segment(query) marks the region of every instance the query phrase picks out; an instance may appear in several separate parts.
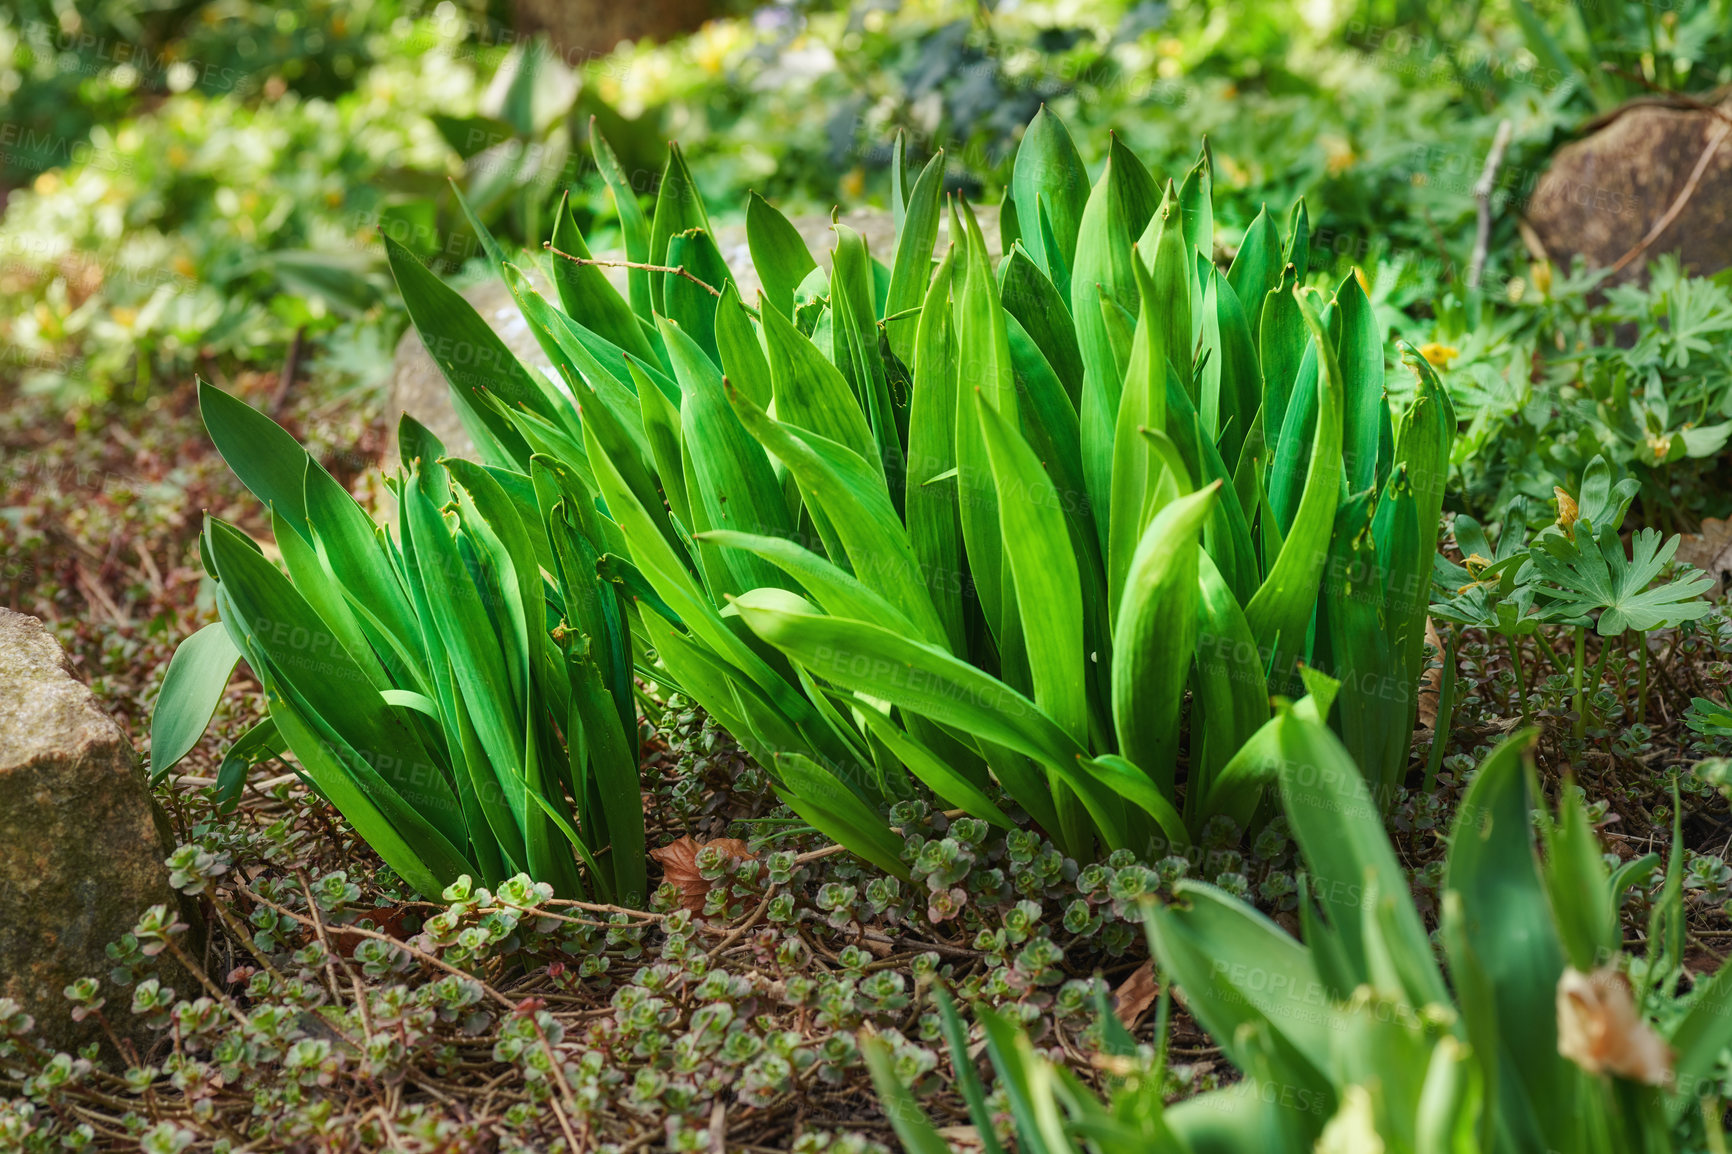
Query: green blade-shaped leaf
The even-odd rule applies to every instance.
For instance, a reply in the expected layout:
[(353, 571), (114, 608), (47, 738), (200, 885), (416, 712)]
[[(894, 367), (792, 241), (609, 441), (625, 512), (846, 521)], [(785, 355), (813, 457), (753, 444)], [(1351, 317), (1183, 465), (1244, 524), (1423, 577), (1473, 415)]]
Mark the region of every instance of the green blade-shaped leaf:
[(1169, 796), (1173, 793), (1183, 691), (1189, 676), (1198, 630), (1199, 532), (1218, 492), (1218, 484), (1167, 504), (1150, 522), (1130, 562), (1113, 637), (1112, 672), (1113, 714), (1120, 753), (1143, 771)]
[(665, 273), (666, 281), (663, 290), (665, 315), (699, 345), (712, 362), (719, 363), (715, 327), (719, 295), (733, 284), (732, 276), (710, 233), (700, 228), (674, 234), (670, 240), (665, 261), (672, 267), (685, 269), (694, 279)]
[[(1033, 702), (987, 674), (933, 646), (870, 623), (830, 617), (803, 610), (779, 590), (755, 590), (735, 602), (743, 620), (758, 635), (825, 680), (848, 689), (872, 696), (1049, 764), (1073, 766), (1081, 750)], [(1017, 802), (1048, 829), (1056, 827), (1056, 815), (1049, 797), (1015, 793)]]
[(1244, 304), (1254, 346), (1260, 333), (1264, 303), (1269, 292), (1277, 288), (1280, 280), (1282, 261), (1280, 235), (1265, 205), (1247, 230), (1226, 276), (1239, 301)]
[(311, 470), (324, 471), (287, 431), (243, 401), (200, 379), (197, 386), (201, 417), (217, 449), (242, 483), (265, 505), (276, 509), (304, 537), (311, 537), (305, 502), (305, 475)]
[(775, 757), (776, 771), (783, 784), (782, 795), (792, 808), (826, 835), (884, 871), (907, 881), (911, 875), (901, 856), (904, 844), (877, 812), (863, 802), (831, 773), (803, 754), (783, 753)]
[(842, 446), (768, 417), (735, 389), (728, 396), (746, 429), (798, 478), (807, 503), (822, 510), (835, 527), (856, 577), (897, 607), (919, 630), (920, 639), (942, 644), (945, 635), (908, 536), (871, 464)]
[[(615, 207), (628, 260), (637, 263), (649, 263), (651, 259), (649, 224), (638, 200), (633, 183), (610, 146), (596, 127), (596, 119), (592, 116), (589, 123), (589, 135), (593, 158), (611, 194)], [(647, 323), (652, 317), (648, 273), (639, 269), (629, 269), (628, 274), (629, 296), (634, 313)]]
[(908, 536), (952, 653), (967, 653), (962, 594), (964, 571), (957, 481), (940, 479), (956, 470), (955, 424), (958, 411), (956, 350), (949, 297), (953, 277), (955, 246), (948, 248), (928, 289), (917, 332), (909, 426), (907, 489), (903, 500)]
[(768, 305), (787, 318), (792, 319), (795, 290), (817, 265), (800, 234), (788, 219), (754, 191), (749, 197), (746, 219), (748, 247)]
[[(552, 261), (553, 278), (561, 306), (570, 317), (580, 319), (585, 326), (631, 355), (647, 360), (655, 360), (655, 354), (629, 303), (621, 296), (599, 266), (575, 262), (555, 254)], [(556, 214), (552, 243), (555, 249), (584, 261), (593, 259), (568, 203), (563, 200)]]
[[(667, 265), (672, 238), (695, 228), (709, 234), (713, 232), (703, 201), (677, 144), (670, 144), (668, 159), (661, 178), (649, 234), (648, 264)], [(665, 315), (667, 310), (665, 294), (670, 274), (652, 271), (649, 275), (650, 300), (656, 312)]]
[(767, 307), (761, 311), (778, 419), (846, 446), (867, 461), (880, 461), (874, 435), (860, 404), (842, 373), (821, 353), (815, 344), (777, 311)]
[(1330, 1068), (1331, 1033), (1328, 1012), (1318, 1013), (1324, 987), (1308, 950), (1269, 919), (1211, 886), (1183, 879), (1175, 887), (1176, 895), (1188, 901), (1187, 909), (1157, 904), (1145, 921), (1150, 941), (1163, 972), (1183, 990), (1188, 1009), (1240, 1068), (1254, 1065), (1250, 1045), (1259, 1027), (1286, 1039), (1290, 1061), (1275, 1071), (1283, 1080), (1329, 1099), (1332, 1093), (1324, 1072)]
[[(1191, 781), (1187, 788), (1187, 806), (1197, 825), (1209, 815), (1202, 806), (1225, 765), (1270, 717), (1269, 697), (1261, 655), (1239, 603), (1206, 552), (1198, 552), (1199, 595), (1195, 677), (1193, 683)], [(1242, 827), (1248, 825), (1261, 788), (1220, 799), (1223, 809)]]
[(215, 799), (219, 814), (232, 812), (244, 788), (247, 774), (255, 766), (280, 755), (288, 748), (268, 716), (251, 727), (232, 743), (222, 758), (216, 778)]
[[(1565, 962), (1534, 856), (1528, 793), (1523, 766), (1535, 737), (1529, 731), (1507, 737), (1488, 757), (1469, 786), (1452, 835), (1444, 888), (1458, 897), (1462, 916), (1457, 944), (1446, 935), (1452, 974), (1475, 968), (1483, 974), (1496, 1019), (1521, 1026), (1497, 1030), (1498, 1064), (1506, 1080), (1499, 1097), (1515, 1092), (1531, 1104), (1547, 1134), (1566, 1133), (1573, 1095), (1566, 1091), (1573, 1077), (1558, 1054), (1556, 1014), (1532, 1014), (1531, 1006), (1553, 1004)], [(1469, 1018), (1469, 1039), (1477, 1046), (1485, 1045)]]
[(1380, 439), (1389, 420), (1385, 397), (1383, 332), (1356, 275), (1348, 274), (1336, 292), (1336, 302), (1341, 315), (1341, 333), (1338, 354), (1344, 398), (1343, 446), (1346, 480), (1350, 494), (1365, 491), (1376, 485)]
[(1102, 308), (1104, 296), (1124, 307), (1137, 305), (1138, 291), (1134, 278), (1132, 243), (1142, 232), (1160, 202), (1159, 190), (1140, 161), (1114, 136), (1110, 148), (1108, 162), (1089, 197), (1080, 224), (1070, 289), (1071, 305), (1084, 372), (1083, 396), (1080, 411), (1084, 471), (1092, 506), (1109, 508), (1113, 439), (1123, 375)]
[(1313, 878), (1321, 905), (1360, 983), (1372, 980), (1361, 908), (1371, 890), (1389, 907), (1384, 913), (1391, 927), (1389, 949), (1410, 1005), (1448, 1004), (1448, 992), (1434, 959), (1428, 935), (1408, 893), (1406, 878), (1383, 829), (1381, 801), (1372, 792), (1344, 747), (1315, 714), (1303, 717), (1296, 708), (1273, 721), (1279, 753), (1283, 806)]
[(190, 752), (205, 732), (241, 655), (221, 622), (210, 623), (182, 641), (171, 658), (152, 716), (151, 751), (151, 778), (157, 780)]
[(1001, 533), (1013, 577), (1037, 705), (1081, 746), (1088, 739), (1088, 708), (1085, 687), (1084, 619), (1078, 567), (1063, 513), (1063, 500), (1032, 450), (1006, 419), (977, 393), (975, 406), (998, 493)]
[(951, 1147), (939, 1134), (925, 1114), (916, 1098), (897, 1076), (891, 1051), (887, 1043), (875, 1035), (863, 1035), (860, 1039), (860, 1048), (875, 1089), (894, 1130), (907, 1154), (951, 1154)]
[(1328, 553), (1327, 549), (1341, 484), (1342, 389), (1333, 347), (1310, 301), (1299, 298), (1301, 314), (1320, 352), (1317, 384), (1319, 412), (1307, 476), (1293, 523), (1265, 580), (1246, 608), (1246, 616), (1259, 645), (1274, 651), (1272, 680), (1277, 688), (1291, 683), (1297, 663), (1303, 658), (1305, 639)]
[(459, 293), (452, 289), (387, 236), (384, 240), (390, 265), (410, 317), (428, 352), (450, 384), (453, 400), (467, 433), (489, 456), (492, 463), (527, 468), (528, 446), (510, 423), (481, 400), (480, 393), (491, 393), (508, 407), (521, 407), (550, 421), (557, 420), (556, 408), (511, 351)]
[(1082, 395), (1083, 365), (1067, 298), (1021, 247), (1017, 246), (1008, 252), (999, 268), (1002, 281), (1001, 301), (1004, 307), (1019, 323), (1040, 351), (1062, 384), (1073, 408), (1080, 405)]
[[(904, 217), (898, 224), (895, 252), (885, 314), (888, 319), (921, 307), (926, 297), (932, 270), (932, 259), (940, 219), (945, 165), (944, 153), (940, 149), (926, 164), (909, 196)], [(904, 316), (900, 319), (885, 321), (891, 350), (906, 363), (913, 360), (919, 320), (912, 316)]]
[[(1067, 270), (1075, 266), (1078, 235), (1088, 197), (1088, 178), (1086, 168), (1064, 124), (1042, 107), (1027, 127), (1018, 148), (1010, 186), (1023, 236), (1023, 243), (1038, 264), (1064, 292), (1071, 289), (1067, 279), (1061, 279), (1055, 269)], [(1037, 224), (1043, 214), (1058, 251), (1050, 252)]]

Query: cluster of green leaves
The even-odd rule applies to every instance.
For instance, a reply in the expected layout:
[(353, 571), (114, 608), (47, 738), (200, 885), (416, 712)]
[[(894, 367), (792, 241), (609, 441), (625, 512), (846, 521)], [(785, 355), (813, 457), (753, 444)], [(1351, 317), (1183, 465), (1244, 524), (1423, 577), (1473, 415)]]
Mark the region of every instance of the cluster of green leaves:
[(39, 171), (62, 163), (94, 125), (116, 123), (137, 102), (195, 89), (212, 94), (256, 97), (271, 76), (302, 96), (333, 98), (349, 90), (387, 40), (380, 37), (396, 20), (413, 13), (417, 5), (396, 0), (343, 4), (330, 0), (302, 0), (290, 5), (198, 2), (142, 9), (123, 0), (96, 0), (73, 6), (42, 0), (19, 0), (0, 15), (0, 77), (8, 81), (9, 122), (18, 131), (11, 143), (55, 141), (61, 155), (9, 148), (0, 168), (8, 184), (28, 182)]
[[(367, 34), (377, 60), (357, 59), (353, 90), (265, 100), (238, 88), (214, 90), (203, 84), (149, 103), (148, 112), (99, 124), (89, 142), (19, 122), (7, 155), (28, 156), (41, 172), (32, 183), (11, 190), (0, 224), (9, 298), (0, 379), (72, 404), (143, 398), (166, 382), (185, 382), (195, 372), (232, 377), (261, 367), (277, 374), (298, 333), (303, 337), (302, 369), (329, 392), (382, 379), (402, 324), (374, 235), (381, 230), (415, 244), (433, 232), (436, 194), (452, 164), (451, 148), (414, 109), (438, 108), (456, 115), (487, 108), (485, 62), (500, 49), (478, 50), (464, 40), (462, 22), (391, 20), (389, 0), (367, 9), (390, 29)], [(85, 5), (91, 28), (71, 34), (33, 23), (25, 37), (47, 40), (27, 49), (37, 59), (60, 40), (83, 49), (86, 34), (112, 70), (160, 71), (195, 50), (183, 42), (167, 46), (102, 27)], [(266, 42), (270, 16), (249, 20), (245, 4), (218, 28)], [(360, 6), (320, 5), (326, 18), (364, 28)], [(0, 90), (17, 77), (4, 71), (7, 31), (0, 26)], [(298, 35), (318, 31), (304, 7), (291, 21)], [(271, 74), (262, 63), (239, 74), (260, 88)], [(24, 69), (22, 98), (34, 94), (34, 71)], [(67, 72), (87, 86), (104, 82), (96, 75)]]
[[(1269, 719), (1269, 692), (1296, 692), (1301, 665), (1341, 674), (1343, 736), (1386, 792), (1405, 769), (1423, 646), (1424, 590), (1455, 419), (1446, 392), (1421, 358), (1413, 401), (1394, 414), (1385, 395), (1382, 332), (1356, 277), (1325, 302), (1295, 289), (1308, 264), (1308, 216), (1295, 205), (1285, 235), (1262, 213), (1228, 272), (1214, 266), (1209, 156), (1166, 188), (1120, 143), (1093, 187), (1065, 128), (1044, 113), (1026, 131), (999, 226), (1005, 255), (995, 271), (972, 211), (951, 205), (948, 249), (933, 260), (944, 209), (942, 156), (911, 180), (897, 153), (895, 254), (885, 265), (844, 225), (826, 273), (785, 218), (761, 198), (748, 207), (748, 242), (762, 287), (757, 309), (742, 301), (680, 152), (672, 152), (651, 214), (640, 211), (617, 161), (597, 136), (594, 159), (620, 201), (631, 282), (623, 297), (596, 266), (572, 216), (562, 210), (551, 237), (556, 307), (474, 222), (575, 405), (523, 369), (469, 306), (396, 246), (390, 256), (409, 314), (450, 381), (458, 413), (493, 467), (525, 473), (545, 454), (595, 490), (600, 566), (631, 593), (661, 681), (699, 702), (774, 773), (786, 800), (812, 824), (892, 873), (906, 872), (882, 808), (921, 781), (946, 803), (1004, 827), (1010, 802), (1082, 860), (1108, 849), (1184, 843), (1214, 814), (1250, 820), (1268, 771), (1242, 748)], [(1187, 688), (1192, 689), (1187, 787), (1179, 797)]]
[(1601, 0), (1543, 11), (1530, 0), (1508, 0), (1508, 15), (1513, 18), (1530, 53), (1572, 89), (1579, 102), (1595, 111), (1606, 111), (1633, 97), (1647, 95), (1656, 86), (1666, 91), (1702, 91), (1725, 81), (1724, 64), (1732, 54), (1732, 7), (1723, 0), (1698, 0), (1659, 10)]
[[(392, 487), (399, 503), (394, 533), (376, 524), (348, 492), (271, 420), (220, 390), (201, 384), (201, 408), (212, 439), (241, 480), (269, 508), (282, 569), (239, 529), (209, 517), (199, 544), (221, 618), (182, 643), (168, 669), (153, 721), (152, 770), (160, 777), (202, 736), (234, 667), (242, 657), (265, 689), (270, 715), (233, 742), (220, 771), (219, 791), (231, 804), (250, 765), (288, 750), (309, 787), (332, 804), (399, 875), (423, 895), (434, 896), (467, 875), (492, 886), (523, 871), (567, 897), (593, 891), (609, 899), (640, 904), (647, 892), (632, 659), (618, 595), (597, 573), (585, 539), (567, 526), (594, 517), (592, 499), (558, 464), (539, 461), (524, 475), (445, 458), (442, 445), (407, 416), (399, 430), (404, 462)], [(589, 865), (589, 887), (577, 874), (577, 858)]]
[(1579, 482), (1590, 462), (1598, 456), (1639, 481), (1638, 510), (1642, 523), (1663, 528), (1692, 528), (1704, 518), (1732, 514), (1719, 477), (1732, 420), (1732, 286), (1724, 275), (1712, 278), (1687, 276), (1670, 254), (1652, 264), (1647, 283), (1605, 287), (1603, 274), (1583, 271), (1555, 278), (1538, 268), (1539, 290), (1502, 315), (1469, 325), (1464, 313), (1444, 312), (1437, 328), (1440, 341), (1460, 348), (1456, 395), (1468, 424), (1455, 453), (1468, 508), (1491, 516), (1521, 497), (1543, 501), (1554, 484)]
[[(1459, 564), (1439, 552), (1432, 573), (1438, 600), (1430, 607), (1433, 619), (1502, 636), (1509, 648), (1524, 715), (1522, 640), (1528, 637), (1560, 672), (1572, 672), (1576, 697), (1576, 736), (1581, 737), (1585, 724), (1585, 638), (1590, 625), (1603, 641), (1599, 660), (1590, 677), (1595, 685), (1616, 641), (1634, 632), (1643, 675), (1640, 708), (1645, 710), (1648, 633), (1700, 619), (1712, 608), (1704, 596), (1714, 581), (1692, 567), (1665, 577), (1681, 539), (1648, 527), (1631, 534), (1627, 550), (1620, 529), (1641, 485), (1634, 477), (1612, 481), (1613, 470), (1604, 457), (1595, 457), (1586, 469), (1576, 498), (1557, 488), (1558, 518), (1528, 539), (1526, 501), (1513, 502), (1504, 515), (1502, 532), (1494, 539), (1479, 522), (1463, 513), (1454, 518), (1454, 534), (1463, 559)], [(1560, 626), (1575, 632), (1574, 667), (1555, 653), (1543, 626)]]
[[(1682, 850), (1676, 838), (1642, 955), (1625, 953), (1617, 911), (1625, 891), (1659, 866), (1655, 853), (1608, 870), (1578, 790), (1564, 788), (1555, 814), (1540, 810), (1536, 845), (1530, 732), (1509, 738), (1486, 759), (1464, 797), (1453, 832), (1443, 890), (1441, 939), (1448, 981), (1408, 891), (1408, 882), (1353, 762), (1313, 709), (1298, 705), (1278, 717), (1282, 800), (1309, 872), (1298, 941), (1246, 904), (1202, 882), (1180, 881), (1177, 902), (1154, 909), (1147, 929), (1164, 977), (1184, 992), (1186, 1006), (1244, 1076), (1243, 1084), (1164, 1107), (1163, 1053), (1151, 1064), (1111, 1016), (1104, 1021), (1106, 1047), (1117, 1063), (1103, 1103), (1069, 1071), (1036, 1056), (1027, 1038), (989, 1010), (977, 1013), (1023, 1149), (1058, 1153), (1076, 1150), (1239, 1151), (1675, 1151), (1699, 1148), (1705, 1124), (1717, 1150), (1722, 1122), (1710, 1088), (1724, 1046), (1732, 1039), (1732, 967), (1677, 993), (1684, 972)], [(1629, 995), (1632, 1011), (1591, 1054), (1569, 1037), (1563, 995), (1589, 973)], [(947, 1148), (869, 1039), (864, 1048), (889, 1116), (909, 1150), (937, 1153)], [(981, 1134), (992, 1134), (965, 1032), (953, 1015), (948, 1022), (957, 1076)], [(1664, 1046), (1668, 1069), (1645, 1069), (1619, 1058), (1644, 1044)]]

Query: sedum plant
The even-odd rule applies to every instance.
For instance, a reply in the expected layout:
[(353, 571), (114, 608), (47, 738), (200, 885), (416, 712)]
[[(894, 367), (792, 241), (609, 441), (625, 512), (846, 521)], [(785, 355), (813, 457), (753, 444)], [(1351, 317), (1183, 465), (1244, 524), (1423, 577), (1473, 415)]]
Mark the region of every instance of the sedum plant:
[[(1114, 1018), (1104, 1017), (1108, 1100), (1100, 1099), (1071, 1072), (1036, 1055), (1026, 1036), (987, 1009), (975, 1011), (1023, 1150), (1054, 1154), (1085, 1150), (1239, 1154), (1374, 1151), (1408, 1154), (1565, 1150), (1587, 1153), (1686, 1151), (1723, 1148), (1719, 1067), (1732, 1032), (1732, 967), (1695, 981), (1687, 994), (1680, 852), (1676, 841), (1641, 953), (1625, 952), (1618, 911), (1624, 891), (1658, 867), (1653, 853), (1608, 872), (1579, 791), (1565, 783), (1557, 810), (1537, 809), (1529, 731), (1506, 740), (1485, 761), (1465, 795), (1455, 824), (1443, 887), (1440, 964), (1363, 778), (1320, 718), (1330, 686), (1277, 717), (1281, 799), (1310, 874), (1297, 940), (1243, 902), (1203, 882), (1180, 881), (1173, 905), (1152, 908), (1147, 930), (1161, 972), (1243, 1076), (1243, 1082), (1166, 1107), (1163, 1058), (1149, 1062)], [(863, 1048), (886, 1110), (908, 1149), (924, 1153), (947, 1149), (886, 1063), (883, 1045), (869, 1038)], [(992, 1131), (965, 1029), (945, 1007), (959, 1085), (982, 1136)]]
[(596, 574), (582, 535), (559, 527), (595, 514), (558, 465), (539, 465), (529, 477), (450, 458), (426, 430), (405, 416), (400, 433), (403, 463), (393, 485), (398, 507), (395, 525), (378, 527), (349, 493), (270, 419), (218, 389), (200, 383), (204, 424), (229, 465), (270, 511), (280, 566), (237, 527), (208, 516), (199, 546), (221, 618), (183, 642), (170, 663), (153, 717), (152, 772), (161, 776), (200, 738), (238, 661), (243, 658), (264, 689), (270, 715), (232, 743), (219, 773), (219, 796), (232, 800), (249, 765), (288, 751), (309, 788), (334, 805), (391, 867), (425, 897), (434, 898), (466, 875), (493, 887), (524, 871), (568, 898), (589, 892), (639, 905), (648, 896), (629, 640), (617, 592)]
[[(676, 146), (647, 214), (599, 135), (594, 159), (617, 199), (627, 262), (595, 259), (568, 211), (559, 212), (545, 256), (510, 258), (477, 223), (477, 234), (557, 372), (557, 386), (524, 369), (461, 298), (387, 241), (407, 310), (450, 381), (457, 409), (493, 469), (525, 485), (540, 463), (556, 463), (593, 504), (572, 526), (634, 608), (628, 616), (662, 683), (698, 701), (773, 773), (784, 799), (811, 824), (894, 874), (906, 871), (882, 809), (920, 781), (947, 804), (1004, 827), (1024, 813), (1080, 860), (1108, 848), (1184, 843), (1211, 816), (1251, 821), (1268, 773), (1237, 755), (1270, 718), (1269, 693), (1297, 693), (1302, 666), (1340, 675), (1339, 731), (1385, 797), (1405, 771), (1423, 652), (1425, 596), (1455, 418), (1446, 391), (1421, 357), (1411, 402), (1392, 408), (1385, 390), (1383, 332), (1356, 277), (1326, 295), (1308, 289), (1308, 219), (1300, 203), (1282, 229), (1260, 213), (1225, 273), (1215, 263), (1208, 155), (1164, 187), (1119, 140), (1093, 186), (1064, 127), (1043, 111), (1026, 130), (998, 224), (1005, 256), (995, 266), (972, 209), (943, 199), (943, 155), (915, 175), (895, 153), (893, 252), (872, 255), (856, 232), (838, 224), (830, 268), (822, 269), (788, 220), (757, 196), (746, 207), (748, 246), (761, 289), (751, 302), (740, 291)], [(627, 264), (628, 292), (618, 293), (598, 265)], [(543, 259), (552, 299), (524, 271)]]

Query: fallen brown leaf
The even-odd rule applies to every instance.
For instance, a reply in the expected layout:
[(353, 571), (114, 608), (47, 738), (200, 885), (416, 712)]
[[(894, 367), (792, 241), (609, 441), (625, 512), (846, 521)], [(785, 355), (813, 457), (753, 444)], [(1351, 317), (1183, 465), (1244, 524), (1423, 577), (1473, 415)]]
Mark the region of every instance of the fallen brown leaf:
[(1159, 986), (1154, 976), (1152, 959), (1139, 966), (1114, 992), (1114, 1010), (1127, 1029), (1134, 1029), (1142, 1016), (1155, 1001), (1159, 993)]
[(1433, 621), (1427, 616), (1426, 623), (1426, 643), (1432, 646), (1439, 656), (1440, 664), (1426, 669), (1422, 678), (1418, 701), (1418, 720), (1421, 728), (1427, 731), (1434, 731), (1437, 723), (1444, 669), (1440, 663), (1445, 651), (1443, 643)]
[(681, 905), (694, 913), (702, 911), (712, 883), (700, 875), (696, 862), (696, 856), (701, 849), (714, 847), (742, 860), (755, 860), (756, 855), (751, 852), (744, 841), (736, 838), (715, 839), (700, 843), (687, 834), (666, 846), (650, 850), (650, 857), (663, 866), (664, 880), (678, 886), (682, 892)]

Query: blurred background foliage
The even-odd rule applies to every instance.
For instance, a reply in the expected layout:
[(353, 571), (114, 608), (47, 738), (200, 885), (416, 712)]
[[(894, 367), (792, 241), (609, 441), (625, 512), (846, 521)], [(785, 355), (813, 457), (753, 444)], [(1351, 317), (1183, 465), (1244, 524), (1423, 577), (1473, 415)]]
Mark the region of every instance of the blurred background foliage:
[[(0, 300), (0, 384), (75, 409), (145, 400), (159, 384), (282, 364), (293, 348), (325, 390), (368, 389), (382, 381), (403, 322), (383, 269), (382, 230), (462, 284), (482, 267), (447, 182), (456, 181), (493, 230), (535, 245), (567, 191), (593, 248), (616, 246), (615, 208), (588, 160), (587, 134), (597, 125), (646, 196), (653, 192), (669, 139), (678, 139), (709, 203), (737, 215), (754, 188), (792, 214), (887, 202), (892, 141), (903, 132), (916, 161), (943, 146), (951, 188), (991, 203), (1001, 195), (1020, 128), (1043, 102), (1062, 115), (1094, 168), (1114, 128), (1156, 172), (1182, 173), (1205, 135), (1213, 156), (1221, 254), (1227, 256), (1262, 203), (1279, 213), (1304, 195), (1314, 228), (1312, 279), (1331, 284), (1357, 266), (1390, 328), (1485, 376), (1582, 328), (1591, 281), (1531, 268), (1508, 211), (1530, 194), (1551, 150), (1615, 102), (1652, 89), (1705, 93), (1732, 80), (1732, 0), (1681, 0), (1666, 4), (1304, 0), (1295, 4), (1231, 0), (1055, 0), (1049, 3), (859, 0), (849, 5), (724, 3), (690, 34), (598, 51), (553, 48), (504, 2), (169, 0), (23, 0), (0, 11)], [(1512, 132), (1493, 198), (1499, 213), (1481, 291), (1464, 285), (1477, 211), (1472, 189), (1501, 120)], [(1488, 495), (1510, 485), (1484, 462), (1464, 484)], [(1494, 337), (1478, 323), (1484, 299), (1507, 308)], [(1488, 393), (1505, 414), (1522, 408), (1508, 387)], [(1569, 291), (1577, 304), (1552, 308), (1552, 293)]]

